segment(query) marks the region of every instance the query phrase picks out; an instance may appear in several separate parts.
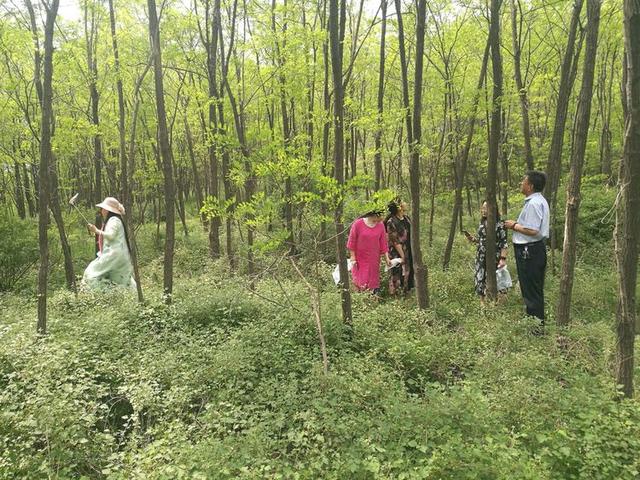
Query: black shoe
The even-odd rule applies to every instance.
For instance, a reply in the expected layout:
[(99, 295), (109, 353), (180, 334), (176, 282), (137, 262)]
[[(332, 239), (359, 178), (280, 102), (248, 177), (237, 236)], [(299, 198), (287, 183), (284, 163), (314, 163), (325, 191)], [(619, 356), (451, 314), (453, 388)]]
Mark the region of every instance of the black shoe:
[(544, 320), (539, 319), (535, 317), (533, 317), (533, 319), (536, 323), (536, 325), (531, 328), (530, 333), (531, 335), (536, 336), (544, 336), (545, 334), (545, 325)]

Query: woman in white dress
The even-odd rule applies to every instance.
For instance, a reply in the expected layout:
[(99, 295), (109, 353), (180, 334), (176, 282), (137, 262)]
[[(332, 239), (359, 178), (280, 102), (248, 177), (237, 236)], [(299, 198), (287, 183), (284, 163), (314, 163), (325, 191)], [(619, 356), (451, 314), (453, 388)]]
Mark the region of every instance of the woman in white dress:
[(108, 197), (96, 206), (101, 208), (101, 213), (104, 220), (102, 231), (93, 224), (88, 224), (88, 230), (98, 236), (100, 249), (96, 258), (89, 264), (84, 273), (82, 283), (87, 288), (91, 290), (102, 290), (114, 286), (118, 286), (130, 289), (135, 289), (136, 285), (133, 275), (133, 269), (131, 260), (128, 236), (122, 217), (126, 213), (123, 206), (115, 197)]

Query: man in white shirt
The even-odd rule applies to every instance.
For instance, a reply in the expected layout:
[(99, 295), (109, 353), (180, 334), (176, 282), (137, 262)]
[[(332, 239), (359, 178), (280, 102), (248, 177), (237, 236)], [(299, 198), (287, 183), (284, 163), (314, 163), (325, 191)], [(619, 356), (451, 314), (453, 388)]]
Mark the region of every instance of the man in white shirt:
[(535, 171), (530, 171), (523, 178), (521, 184), (521, 191), (525, 196), (524, 206), (517, 220), (505, 220), (504, 227), (513, 230), (512, 240), (514, 245), (516, 264), (522, 296), (526, 307), (526, 313), (539, 319), (543, 326), (545, 317), (544, 306), (544, 283), (547, 258), (545, 241), (549, 236), (549, 205), (542, 194), (546, 181), (546, 176), (543, 172)]

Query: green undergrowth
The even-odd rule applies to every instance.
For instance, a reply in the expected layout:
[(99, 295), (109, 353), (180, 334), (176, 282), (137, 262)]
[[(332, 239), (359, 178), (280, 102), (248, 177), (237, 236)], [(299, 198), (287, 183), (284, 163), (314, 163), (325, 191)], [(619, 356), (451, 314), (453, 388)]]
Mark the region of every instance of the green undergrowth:
[[(346, 330), (341, 322), (339, 297), (328, 283), (317, 283), (321, 293), (321, 312), (328, 349), (329, 373), (324, 373), (308, 292), (302, 282), (281, 278), (259, 281), (252, 292), (246, 279), (229, 277), (222, 264), (208, 264), (209, 271), (177, 283), (174, 305), (167, 306), (153, 300), (139, 306), (133, 298), (78, 296), (59, 291), (50, 300), (49, 335), (40, 338), (34, 335), (35, 305), (16, 296), (4, 296), (0, 345), (0, 478), (108, 478), (112, 479), (249, 478), (617, 479), (636, 479), (640, 468), (640, 405), (634, 401), (617, 401), (611, 373), (614, 351), (610, 304), (591, 297), (603, 282), (586, 269), (578, 295), (579, 312), (584, 313), (566, 333), (550, 327), (545, 337), (532, 337), (514, 291), (503, 305), (481, 308), (469, 287), (468, 262), (472, 254), (462, 249), (448, 273), (432, 269), (431, 280), (433, 308), (419, 313), (411, 299), (386, 300), (378, 304), (365, 295), (354, 296), (354, 329)], [(329, 265), (305, 270), (329, 273)], [(153, 287), (146, 298), (160, 298)]]
[[(244, 278), (243, 251), (239, 243), (235, 271), (226, 259), (209, 260), (206, 235), (195, 218), (189, 219), (189, 236), (177, 235), (173, 305), (161, 304), (163, 237), (152, 223), (138, 228), (138, 243), (146, 302), (140, 306), (133, 297), (78, 295), (63, 291), (64, 277), (59, 261), (52, 266), (47, 336), (35, 335), (36, 312), (34, 271), (15, 282), (11, 292), (0, 292), (0, 479), (224, 479), (228, 478), (375, 479), (636, 479), (640, 474), (640, 404), (617, 398), (614, 384), (616, 281), (607, 223), (599, 221), (609, 209), (609, 191), (589, 197), (599, 208), (591, 210), (590, 242), (580, 242), (573, 291), (571, 328), (561, 331), (554, 326), (559, 277), (549, 266), (546, 285), (548, 325), (545, 337), (531, 336), (532, 324), (524, 317), (517, 287), (497, 306), (481, 307), (473, 291), (474, 247), (457, 237), (449, 270), (441, 270), (449, 211), (439, 211), (432, 244), (425, 241), (425, 261), (429, 268), (430, 309), (417, 311), (413, 298), (383, 299), (379, 304), (364, 294), (353, 295), (353, 329), (346, 329), (341, 320), (340, 298), (329, 278), (334, 265), (313, 262), (324, 254), (310, 254), (312, 243), (298, 245), (306, 254), (297, 260), (306, 278), (320, 293), (320, 311), (329, 362), (329, 372), (324, 372), (310, 292), (284, 255), (266, 252), (256, 253), (258, 278)], [(93, 246), (79, 227), (70, 235), (77, 273), (93, 257)], [(476, 219), (465, 217), (465, 227), (473, 231)], [(507, 261), (515, 278), (512, 258)]]

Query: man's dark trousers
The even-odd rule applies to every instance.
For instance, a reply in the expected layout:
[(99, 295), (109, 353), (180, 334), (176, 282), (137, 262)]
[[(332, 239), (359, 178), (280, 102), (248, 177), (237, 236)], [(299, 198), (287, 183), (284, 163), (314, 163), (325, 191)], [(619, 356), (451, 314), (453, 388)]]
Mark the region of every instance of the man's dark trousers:
[(543, 241), (526, 244), (514, 244), (515, 255), (517, 270), (521, 292), (526, 308), (527, 315), (535, 316), (544, 323), (545, 314), (544, 309), (544, 283), (547, 258), (546, 248)]

